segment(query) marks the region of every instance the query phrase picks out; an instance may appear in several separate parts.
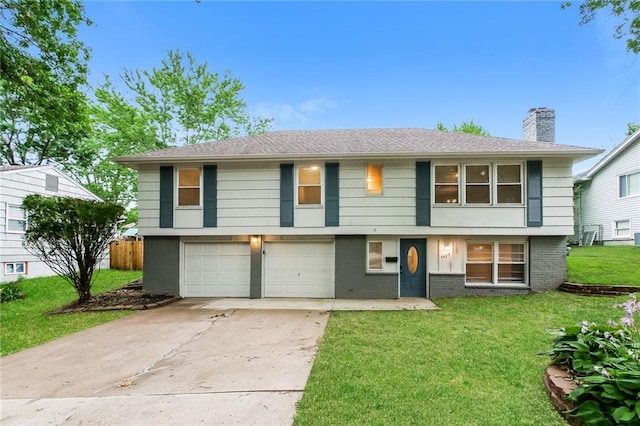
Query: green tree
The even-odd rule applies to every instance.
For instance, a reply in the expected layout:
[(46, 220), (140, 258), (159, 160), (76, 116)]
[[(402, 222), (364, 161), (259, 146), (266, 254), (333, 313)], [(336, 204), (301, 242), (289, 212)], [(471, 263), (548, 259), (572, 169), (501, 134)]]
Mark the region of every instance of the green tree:
[[(580, 4), (579, 9), (581, 17), (580, 25), (587, 24), (593, 20), (597, 12), (603, 9), (609, 9), (611, 14), (619, 21), (614, 30), (614, 37), (618, 39), (626, 37), (627, 50), (636, 53), (640, 53), (640, 0), (586, 0)], [(572, 2), (568, 1), (560, 5), (563, 9), (571, 6)]]
[(77, 38), (77, 29), (81, 24), (92, 25), (84, 13), (84, 5), (78, 0), (0, 0), (0, 156), (2, 164), (39, 164), (51, 161), (60, 162), (67, 159), (77, 144), (87, 133), (89, 124), (85, 97), (80, 89), (86, 82), (89, 49)]
[(628, 123), (627, 126), (627, 135), (629, 136), (636, 132), (639, 128), (640, 130), (640, 123)]
[(117, 202), (125, 206), (136, 199), (137, 189), (137, 175), (136, 171), (112, 162), (110, 158), (165, 147), (157, 137), (158, 127), (150, 115), (137, 106), (131, 104), (115, 90), (108, 77), (96, 90), (89, 110), (92, 124), (92, 131), (89, 137), (82, 141), (75, 152), (72, 161), (65, 166), (75, 178), (91, 191), (105, 200)]
[(246, 105), (239, 95), (244, 86), (239, 80), (232, 78), (227, 72), (223, 76), (209, 71), (207, 63), (198, 64), (191, 54), (183, 55), (179, 52), (170, 51), (159, 68), (153, 68), (149, 71), (125, 70), (120, 77), (120, 84), (129, 91), (125, 94), (118, 92), (109, 77), (96, 90), (90, 109), (90, 113), (93, 130), (91, 136), (83, 141), (76, 151), (68, 168), (71, 174), (95, 193), (106, 200), (116, 201), (126, 206), (137, 198), (137, 175), (135, 171), (112, 162), (111, 158), (170, 146), (192, 144), (227, 138), (243, 134), (253, 134), (266, 131), (273, 120), (250, 116), (246, 110)]
[(107, 252), (110, 242), (114, 240), (117, 232), (117, 224), (124, 211), (123, 207), (115, 203), (103, 202), (66, 197), (47, 197), (33, 194), (24, 198), (22, 206), (29, 219), (29, 225), (25, 233), (24, 242), (25, 248), (51, 268), (55, 273), (69, 282), (75, 289), (79, 297), (79, 304), (91, 299), (91, 286), (94, 273)]
[(239, 79), (231, 77), (228, 71), (222, 75), (208, 71), (207, 61), (199, 65), (192, 54), (187, 53), (186, 57), (179, 51), (168, 50), (168, 57), (161, 62), (161, 66), (148, 71), (132, 70), (125, 70), (122, 75), (122, 81), (133, 94), (136, 103), (158, 126), (160, 143), (166, 146), (196, 144), (204, 141), (225, 139), (243, 134), (252, 134), (261, 133), (267, 130), (272, 120), (258, 117), (251, 117), (246, 110), (246, 104), (239, 94), (245, 88)]
[(490, 133), (486, 130), (480, 125), (476, 124), (473, 120), (469, 121), (463, 121), (459, 126), (454, 123), (452, 130), (450, 130), (441, 122), (437, 123), (436, 129), (442, 131), (449, 131), (463, 133), (474, 134), (484, 136), (490, 136)]

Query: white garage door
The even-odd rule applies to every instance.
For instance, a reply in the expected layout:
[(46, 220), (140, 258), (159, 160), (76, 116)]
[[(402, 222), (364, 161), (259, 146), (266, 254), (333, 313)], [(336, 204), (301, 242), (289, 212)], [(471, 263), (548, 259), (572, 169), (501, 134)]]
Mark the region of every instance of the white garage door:
[(250, 279), (250, 245), (246, 243), (186, 243), (184, 247), (184, 286), (183, 297), (249, 297)]
[(334, 251), (332, 242), (268, 242), (265, 246), (265, 297), (299, 297), (334, 298)]

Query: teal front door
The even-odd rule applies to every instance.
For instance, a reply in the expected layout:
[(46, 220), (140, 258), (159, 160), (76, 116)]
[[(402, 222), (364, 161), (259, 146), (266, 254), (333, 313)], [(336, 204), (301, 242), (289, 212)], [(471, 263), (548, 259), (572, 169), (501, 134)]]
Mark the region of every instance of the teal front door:
[(400, 297), (426, 297), (426, 239), (401, 239), (400, 244)]

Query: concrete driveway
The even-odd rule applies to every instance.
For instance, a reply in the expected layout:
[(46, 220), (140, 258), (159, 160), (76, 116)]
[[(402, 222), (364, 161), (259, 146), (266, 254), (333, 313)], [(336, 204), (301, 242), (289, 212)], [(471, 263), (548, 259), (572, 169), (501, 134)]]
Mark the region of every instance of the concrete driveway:
[(142, 425), (173, 424), (180, 425), (203, 424), (292, 424), (296, 404), (301, 397), (315, 356), (318, 342), (324, 331), (329, 312), (312, 310), (229, 310), (203, 309), (200, 303), (190, 303), (188, 299), (159, 309), (146, 311), (62, 338), (0, 359), (1, 411), (0, 423), (4, 425), (33, 424), (131, 424)]

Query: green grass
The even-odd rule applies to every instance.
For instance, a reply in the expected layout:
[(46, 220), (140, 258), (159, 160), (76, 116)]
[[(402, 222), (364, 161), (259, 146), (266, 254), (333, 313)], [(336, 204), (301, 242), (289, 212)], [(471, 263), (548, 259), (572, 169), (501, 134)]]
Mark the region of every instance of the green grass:
[(640, 247), (632, 246), (592, 246), (590, 247), (574, 247), (567, 259), (568, 265), (567, 281), (572, 283), (640, 286)]
[[(46, 313), (56, 308), (77, 300), (77, 294), (70, 284), (58, 277), (54, 276), (24, 280), (19, 284), (25, 294), (25, 299), (0, 303), (0, 355), (4, 356), (63, 336), (131, 314), (131, 311), (88, 312), (45, 316)], [(141, 277), (142, 273), (138, 271), (101, 270), (95, 276), (95, 281), (92, 287), (92, 294), (98, 294), (121, 286), (128, 282)]]
[(525, 296), (448, 298), (436, 300), (442, 311), (358, 312), (334, 312), (331, 316), (295, 419), (297, 425), (335, 424), (382, 425), (414, 424), (425, 425), (562, 425), (567, 424), (554, 410), (544, 389), (541, 376), (550, 359), (536, 354), (550, 348), (552, 339), (547, 330), (584, 321), (604, 321), (621, 317), (623, 312), (612, 308), (613, 304), (622, 302), (626, 297), (587, 297), (558, 292), (549, 292)]

